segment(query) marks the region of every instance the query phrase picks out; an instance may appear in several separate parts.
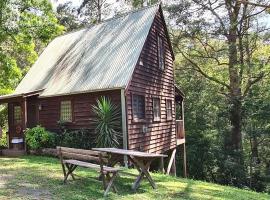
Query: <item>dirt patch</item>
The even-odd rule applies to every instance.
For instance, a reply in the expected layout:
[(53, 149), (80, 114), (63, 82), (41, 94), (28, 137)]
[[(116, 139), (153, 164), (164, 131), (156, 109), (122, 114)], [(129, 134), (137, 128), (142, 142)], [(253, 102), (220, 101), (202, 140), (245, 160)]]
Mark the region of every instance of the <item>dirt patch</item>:
[(24, 199), (25, 198), (33, 200), (39, 200), (43, 199), (50, 200), (52, 199), (52, 195), (51, 194), (48, 190), (35, 188), (29, 188), (26, 187), (18, 189), (16, 196), (20, 197), (21, 195)]
[[(27, 183), (18, 183), (19, 188), (18, 189), (14, 189), (16, 188), (15, 185), (12, 184), (14, 187), (11, 186), (10, 183), (11, 185), (10, 181), (15, 178), (14, 175), (8, 174), (0, 174), (0, 190), (3, 189), (8, 190), (13, 193), (11, 194), (15, 197), (24, 199), (39, 200), (50, 200), (52, 199), (52, 195), (49, 191), (45, 189), (41, 189), (34, 185)], [(0, 200), (2, 200), (1, 198), (0, 196)]]
[(7, 174), (0, 174), (0, 189), (6, 188), (7, 186), (8, 181), (12, 179), (13, 177), (13, 175)]

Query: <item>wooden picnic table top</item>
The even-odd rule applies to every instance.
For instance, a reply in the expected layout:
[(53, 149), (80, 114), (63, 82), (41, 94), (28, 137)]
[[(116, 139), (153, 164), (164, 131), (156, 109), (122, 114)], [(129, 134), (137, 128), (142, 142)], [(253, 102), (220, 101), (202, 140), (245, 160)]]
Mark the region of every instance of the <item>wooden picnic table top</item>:
[(116, 148), (92, 148), (92, 150), (103, 152), (115, 154), (118, 154), (132, 156), (144, 158), (152, 158), (167, 157), (167, 155), (161, 154), (150, 153), (137, 151), (133, 150), (120, 149)]

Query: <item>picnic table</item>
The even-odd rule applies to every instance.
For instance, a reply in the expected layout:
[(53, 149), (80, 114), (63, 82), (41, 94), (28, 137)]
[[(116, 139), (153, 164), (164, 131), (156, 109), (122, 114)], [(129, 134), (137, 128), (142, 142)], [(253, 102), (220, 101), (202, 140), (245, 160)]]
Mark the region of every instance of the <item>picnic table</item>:
[[(151, 176), (149, 172), (149, 168), (153, 160), (163, 157), (167, 157), (167, 155), (150, 153), (143, 152), (131, 150), (122, 149), (114, 148), (94, 148), (92, 149), (96, 151), (105, 152), (114, 155), (114, 160), (116, 155), (117, 156), (127, 156), (130, 161), (136, 168), (139, 172), (139, 173), (135, 181), (132, 186), (132, 190), (136, 191), (140, 184), (144, 176), (148, 179), (149, 182), (153, 189), (156, 189), (156, 185)], [(114, 164), (116, 164), (115, 161)]]

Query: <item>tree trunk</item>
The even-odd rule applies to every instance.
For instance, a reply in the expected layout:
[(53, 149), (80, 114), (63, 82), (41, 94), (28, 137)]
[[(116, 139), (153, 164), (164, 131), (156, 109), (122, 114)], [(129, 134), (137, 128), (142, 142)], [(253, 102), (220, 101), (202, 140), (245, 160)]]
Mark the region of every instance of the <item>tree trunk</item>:
[(235, 5), (235, 7), (228, 6), (228, 13), (230, 17), (230, 25), (229, 34), (227, 35), (227, 39), (229, 47), (228, 51), (229, 59), (229, 75), (230, 89), (229, 94), (230, 106), (229, 115), (230, 113), (231, 131), (231, 136), (229, 145), (230, 145), (231, 150), (242, 150), (242, 143), (241, 145), (242, 137), (241, 129), (242, 113), (241, 88), (240, 83), (240, 76), (238, 66), (238, 62), (237, 39), (237, 18), (239, 11), (238, 5)]
[(241, 121), (242, 121), (241, 115), (242, 109), (242, 104), (241, 100), (237, 97), (231, 97), (231, 104), (230, 111), (231, 131), (231, 135), (230, 142), (231, 150), (242, 150), (242, 135), (241, 131), (242, 129), (242, 125)]
[(98, 16), (97, 21), (99, 24), (101, 21), (101, 16), (102, 18), (101, 14), (101, 10), (102, 4), (101, 0), (98, 0), (97, 7), (98, 15), (97, 18)]

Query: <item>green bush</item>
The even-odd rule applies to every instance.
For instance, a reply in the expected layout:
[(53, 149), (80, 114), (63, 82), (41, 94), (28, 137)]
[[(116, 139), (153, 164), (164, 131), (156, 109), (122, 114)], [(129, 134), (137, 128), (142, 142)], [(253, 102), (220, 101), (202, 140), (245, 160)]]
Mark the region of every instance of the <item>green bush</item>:
[(36, 127), (29, 129), (26, 130), (26, 142), (28, 146), (31, 150), (38, 150), (42, 148), (46, 148), (55, 147), (56, 135), (53, 133), (46, 130), (45, 129), (45, 128), (40, 126), (36, 126)]
[(89, 149), (95, 147), (94, 140), (94, 139), (90, 131), (91, 130), (84, 129), (80, 129), (82, 130), (69, 131), (65, 131), (64, 135), (63, 133), (62, 141), (59, 143), (63, 146), (74, 148)]
[(3, 131), (2, 137), (0, 139), (0, 149), (4, 149), (8, 147), (7, 140), (7, 136), (6, 132)]

